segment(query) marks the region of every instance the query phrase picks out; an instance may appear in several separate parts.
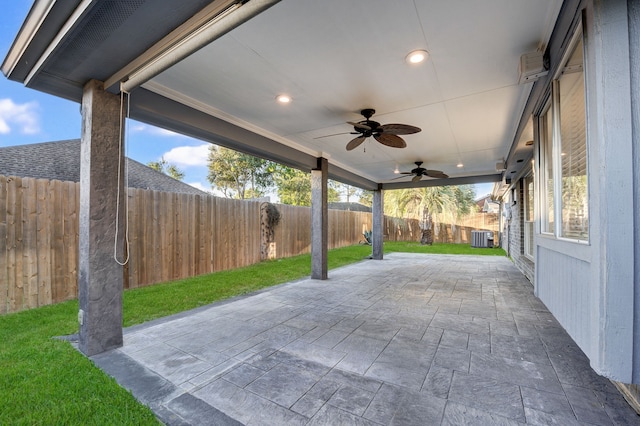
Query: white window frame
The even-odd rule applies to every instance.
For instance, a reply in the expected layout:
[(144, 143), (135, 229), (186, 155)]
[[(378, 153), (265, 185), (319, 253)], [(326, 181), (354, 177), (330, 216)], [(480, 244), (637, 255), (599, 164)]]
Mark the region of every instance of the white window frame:
[[(562, 236), (563, 217), (562, 212), (563, 205), (562, 200), (562, 169), (560, 117), (560, 112), (558, 106), (560, 101), (559, 80), (566, 64), (580, 40), (583, 44), (583, 64), (586, 64), (586, 43), (582, 24), (579, 23), (561, 60), (562, 65), (555, 74), (551, 84), (551, 95), (539, 116), (539, 139), (540, 143), (537, 179), (539, 189), (536, 200), (539, 204), (539, 228), (540, 235), (556, 239), (585, 245), (589, 245), (591, 228), (591, 223), (589, 222), (586, 240)], [(547, 186), (546, 188), (547, 173), (546, 162), (550, 160), (547, 156), (544, 143), (552, 143), (551, 155), (553, 180), (553, 207), (554, 221), (552, 230), (544, 228), (544, 220), (548, 225)], [(543, 132), (542, 117), (551, 112), (552, 140), (547, 142), (545, 132)], [(586, 107), (587, 103), (586, 68), (583, 74), (585, 95), (585, 114), (587, 114)], [(587, 179), (590, 173), (587, 149)], [(587, 148), (589, 137), (587, 129), (585, 129)], [(590, 202), (587, 208), (590, 214), (591, 207)], [(587, 187), (587, 199), (589, 199), (588, 193), (591, 188)], [(586, 122), (589, 118), (585, 117)]]
[[(530, 260), (535, 261), (535, 199), (536, 195), (535, 188), (535, 174), (533, 172), (529, 174), (522, 179), (523, 191), (523, 221), (522, 219), (523, 227), (523, 254)], [(533, 193), (531, 199), (531, 206), (529, 199), (529, 187), (527, 184), (527, 179), (531, 179), (532, 189)], [(532, 212), (530, 220), (527, 220), (527, 215), (530, 208)], [(531, 248), (531, 252), (529, 252), (529, 248)]]
[[(552, 170), (552, 178), (554, 178), (555, 172), (553, 158), (554, 121), (552, 107), (552, 99), (550, 98), (545, 101), (544, 106), (538, 120), (539, 149), (538, 154), (538, 161), (539, 165), (536, 182), (538, 191), (536, 195), (538, 203), (539, 220), (540, 222), (538, 228), (541, 235), (555, 236), (555, 225), (549, 227), (549, 211), (547, 187), (548, 173), (547, 163), (551, 160)], [(546, 129), (543, 117), (547, 116), (549, 120), (548, 125), (551, 131), (551, 139), (547, 138), (549, 129)], [(551, 143), (551, 158), (547, 158), (547, 151), (546, 146)], [(554, 190), (554, 207), (553, 211), (555, 224), (555, 187)]]

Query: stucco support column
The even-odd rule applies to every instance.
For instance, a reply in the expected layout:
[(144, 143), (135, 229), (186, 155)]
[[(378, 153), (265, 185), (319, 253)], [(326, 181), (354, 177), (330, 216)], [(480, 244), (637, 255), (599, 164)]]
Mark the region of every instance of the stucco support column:
[(311, 215), (311, 246), (312, 268), (311, 278), (314, 279), (326, 280), (328, 276), (328, 262), (327, 258), (328, 244), (328, 160), (324, 158), (318, 158), (317, 168), (311, 171), (311, 194), (312, 198)]
[(628, 8), (627, 15), (629, 23), (630, 59), (630, 69), (632, 132), (633, 170), (633, 178), (634, 204), (633, 211), (637, 213), (634, 215), (634, 287), (635, 291), (634, 304), (634, 361), (632, 382), (640, 385), (640, 219), (637, 214), (640, 209), (640, 2), (633, 0), (627, 0)]
[(633, 151), (630, 43), (626, 0), (601, 0), (593, 2), (593, 15), (586, 13), (587, 29), (587, 48), (585, 58), (585, 72), (588, 108), (587, 133), (587, 156), (589, 163), (589, 214), (590, 244), (592, 248), (590, 293), (591, 347), (589, 357), (594, 371), (611, 379), (627, 383), (631, 381), (633, 372), (634, 264), (634, 248), (633, 233), (635, 216), (633, 200)]
[(384, 218), (384, 196), (382, 188), (373, 192), (372, 217), (372, 259), (379, 260), (383, 260), (383, 248), (384, 232), (383, 228)]
[[(79, 257), (78, 293), (79, 297), (79, 348), (85, 355), (90, 356), (121, 346), (123, 342), (122, 318), (123, 269), (114, 259), (114, 244), (118, 187), (119, 181), (121, 198), (125, 195), (123, 179), (118, 179), (118, 161), (121, 154), (119, 147), (121, 127), (120, 122), (120, 97), (104, 91), (102, 82), (91, 80), (84, 86), (82, 104), (81, 165), (80, 176)], [(124, 207), (121, 201), (120, 210)]]

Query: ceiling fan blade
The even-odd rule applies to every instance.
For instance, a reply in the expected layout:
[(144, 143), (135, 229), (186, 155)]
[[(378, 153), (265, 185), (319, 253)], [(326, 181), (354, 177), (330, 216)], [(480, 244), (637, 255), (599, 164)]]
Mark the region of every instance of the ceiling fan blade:
[(366, 138), (366, 136), (360, 136), (353, 139), (348, 143), (346, 147), (347, 151), (350, 151), (354, 149), (360, 145)]
[(380, 126), (381, 131), (388, 134), (397, 135), (403, 135), (417, 133), (421, 131), (421, 129), (417, 127), (409, 125), (403, 124), (397, 124), (387, 124)]
[(363, 131), (372, 130), (371, 127), (365, 124), (360, 123), (356, 122), (347, 122), (347, 124), (349, 124), (353, 126), (358, 129), (365, 130)]
[(422, 176), (423, 175), (417, 175), (412, 178), (412, 182), (416, 182), (421, 180)]
[(342, 132), (340, 133), (332, 134), (316, 137), (312, 139), (318, 139), (325, 138), (333, 136), (348, 134), (352, 133), (350, 132)]
[(379, 134), (375, 134), (374, 137), (377, 141), (384, 145), (391, 147), (398, 148), (404, 148), (407, 146), (405, 141), (398, 136), (392, 134), (383, 133)]
[(440, 179), (444, 179), (449, 178), (449, 176), (441, 171), (437, 170), (427, 170), (426, 173), (427, 176)]

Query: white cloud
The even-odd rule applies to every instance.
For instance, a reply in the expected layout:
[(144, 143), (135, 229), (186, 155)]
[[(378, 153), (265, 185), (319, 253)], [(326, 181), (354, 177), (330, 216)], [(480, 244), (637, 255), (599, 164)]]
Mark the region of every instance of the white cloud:
[(187, 184), (198, 189), (205, 192), (212, 193), (213, 193), (212, 189), (211, 187), (207, 187), (200, 182), (191, 182)]
[(157, 127), (144, 124), (140, 123), (133, 123), (130, 127), (131, 130), (135, 132), (142, 132), (157, 136), (166, 137), (185, 137), (185, 136), (175, 132)]
[(0, 134), (9, 134), (12, 130), (12, 126), (17, 126), (22, 134), (36, 134), (40, 131), (39, 118), (37, 111), (38, 107), (38, 102), (30, 102), (22, 104), (15, 104), (11, 98), (0, 99)]
[(210, 144), (204, 144), (197, 146), (183, 146), (174, 148), (163, 154), (163, 158), (169, 163), (175, 164), (179, 166), (206, 166), (207, 164), (209, 150)]

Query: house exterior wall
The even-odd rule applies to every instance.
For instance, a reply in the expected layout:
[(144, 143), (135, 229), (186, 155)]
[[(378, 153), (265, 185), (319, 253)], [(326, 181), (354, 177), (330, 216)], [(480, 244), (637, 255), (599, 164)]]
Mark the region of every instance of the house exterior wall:
[(511, 210), (512, 216), (510, 224), (509, 235), (510, 243), (509, 241), (510, 250), (509, 254), (515, 264), (524, 274), (532, 284), (534, 281), (534, 262), (525, 255), (525, 232), (524, 228), (525, 224), (524, 220), (525, 216), (524, 187), (523, 179), (519, 179), (514, 186), (513, 191), (515, 195), (515, 204), (512, 203)]
[[(569, 42), (578, 27), (582, 24), (585, 57), (584, 61), (589, 229), (588, 242), (573, 241), (540, 232), (540, 195), (537, 191), (534, 285), (536, 293), (585, 353), (595, 371), (611, 379), (626, 383), (640, 383), (640, 319), (636, 317), (640, 303), (640, 244), (640, 219), (637, 213), (640, 203), (639, 187), (640, 163), (638, 148), (638, 38), (639, 2), (630, 0), (566, 1), (550, 42), (550, 78), (537, 82), (549, 88), (561, 64), (560, 60), (569, 47)], [(513, 186), (517, 205), (512, 205), (511, 220), (507, 222), (508, 244), (506, 248), (520, 269), (528, 275), (527, 264), (517, 261), (521, 252), (522, 184), (518, 179)], [(549, 90), (536, 90), (536, 98), (529, 100), (535, 103), (534, 116), (541, 113), (548, 99)], [(536, 179), (541, 179), (540, 160), (540, 139), (536, 135)], [(544, 184), (539, 181), (535, 188), (544, 188)]]
[(534, 262), (525, 256), (524, 249), (525, 240), (524, 229), (524, 220), (525, 216), (524, 207), (524, 188), (523, 179), (519, 179), (511, 186), (509, 198), (507, 202), (510, 213), (508, 217), (504, 219), (503, 236), (506, 241), (503, 241), (501, 246), (507, 253), (514, 263), (523, 273), (530, 282), (534, 283), (535, 268)]
[[(637, 213), (633, 215), (634, 219), (634, 230), (633, 234), (634, 246), (634, 274), (633, 279), (635, 292), (634, 301), (634, 349), (633, 383), (640, 384), (640, 252), (640, 223), (637, 212), (640, 212), (640, 1), (629, 0), (627, 14), (629, 25), (629, 48), (631, 99), (631, 113), (633, 176), (632, 175), (634, 204), (633, 211)], [(633, 387), (629, 393), (640, 402), (640, 387)]]
[(522, 249), (521, 238), (521, 217), (520, 213), (521, 207), (519, 192), (520, 194), (520, 184), (517, 180), (512, 187), (511, 191), (510, 214), (510, 218), (507, 229), (509, 242), (508, 247), (508, 254), (515, 263)]

